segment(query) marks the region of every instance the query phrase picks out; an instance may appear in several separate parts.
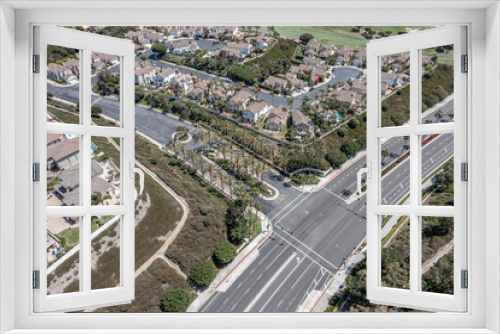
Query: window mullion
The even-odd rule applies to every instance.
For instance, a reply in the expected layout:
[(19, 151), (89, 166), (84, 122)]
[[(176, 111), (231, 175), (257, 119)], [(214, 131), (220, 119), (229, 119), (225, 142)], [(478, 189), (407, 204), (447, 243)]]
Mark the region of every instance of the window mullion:
[(84, 48), (82, 52), (80, 90), (80, 112), (82, 125), (87, 130), (83, 137), (81, 151), (81, 162), (82, 177), (80, 183), (82, 203), (87, 212), (83, 217), (83, 223), (80, 230), (81, 236), (81, 248), (80, 256), (82, 268), (82, 282), (80, 282), (81, 289), (85, 293), (90, 293), (91, 289), (91, 219), (90, 211), (91, 199), (91, 136), (90, 132), (91, 116), (91, 70), (90, 66), (91, 62), (91, 52), (89, 48)]
[(419, 174), (421, 157), (420, 151), (419, 136), (412, 130), (418, 126), (420, 115), (419, 111), (420, 109), (420, 87), (419, 51), (413, 47), (410, 51), (410, 124), (412, 131), (410, 134), (410, 194), (410, 243), (410, 290), (413, 294), (419, 290), (419, 270), (420, 264), (419, 260), (420, 249), (418, 241), (419, 237), (419, 229), (418, 218), (415, 213), (415, 211), (420, 203), (420, 191), (421, 187)]

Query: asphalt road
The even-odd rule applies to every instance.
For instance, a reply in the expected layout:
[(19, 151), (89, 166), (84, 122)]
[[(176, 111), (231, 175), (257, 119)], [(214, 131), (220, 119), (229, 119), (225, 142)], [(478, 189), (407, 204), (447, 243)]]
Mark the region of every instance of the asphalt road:
[[(259, 255), (224, 292), (216, 291), (200, 310), (200, 312), (296, 312), (313, 291), (323, 291), (329, 281), (343, 262), (366, 236), (366, 197), (364, 196), (349, 205), (344, 201), (348, 198), (347, 191), (355, 192), (357, 171), (366, 163), (363, 157), (348, 168), (319, 191), (311, 193), (305, 193), (292, 188), (280, 187), (285, 190), (276, 201), (264, 202), (264, 211), (274, 224), (274, 232), (258, 248)], [(453, 155), (453, 134), (445, 134), (438, 137), (422, 148), (422, 172), (423, 178)], [(397, 204), (409, 191), (409, 159), (389, 173), (382, 181), (382, 197), (385, 204)], [(396, 155), (387, 157), (384, 162), (389, 164), (407, 151), (405, 138), (394, 138), (383, 143), (383, 148)], [(444, 113), (443, 121), (448, 121), (453, 113), (453, 100), (441, 108)], [(279, 181), (269, 177), (271, 184), (279, 187)], [(312, 308), (317, 297), (313, 295), (312, 301), (306, 310)], [(426, 117), (435, 121), (433, 114)]]

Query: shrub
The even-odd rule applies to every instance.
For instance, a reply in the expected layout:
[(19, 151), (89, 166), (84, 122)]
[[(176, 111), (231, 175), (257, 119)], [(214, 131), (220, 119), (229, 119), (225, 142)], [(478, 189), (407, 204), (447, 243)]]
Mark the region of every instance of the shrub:
[(189, 275), (189, 279), (196, 285), (200, 287), (208, 286), (215, 278), (215, 267), (212, 261), (205, 261), (204, 262), (200, 262), (195, 265), (191, 270)]
[(185, 312), (193, 299), (193, 295), (187, 290), (182, 288), (179, 288), (168, 292), (164, 295), (161, 303), (161, 307), (163, 312)]
[(355, 129), (359, 124), (359, 121), (355, 118), (351, 118), (348, 124), (351, 129)]
[(102, 108), (98, 106), (92, 106), (91, 109), (91, 113), (95, 115), (100, 114), (103, 112)]
[(228, 263), (232, 261), (236, 256), (237, 255), (236, 248), (234, 245), (227, 241), (221, 243), (215, 248), (214, 255), (214, 260), (219, 264), (223, 265)]
[(351, 157), (357, 155), (355, 154), (361, 150), (361, 146), (357, 143), (352, 141), (348, 141), (344, 143), (343, 143), (340, 149), (347, 157)]
[(347, 133), (347, 129), (345, 127), (341, 127), (337, 132), (338, 136), (343, 138)]
[(331, 164), (333, 168), (338, 168), (344, 163), (347, 161), (347, 158), (345, 154), (338, 150), (334, 150), (334, 151), (329, 152), (326, 157), (326, 160)]

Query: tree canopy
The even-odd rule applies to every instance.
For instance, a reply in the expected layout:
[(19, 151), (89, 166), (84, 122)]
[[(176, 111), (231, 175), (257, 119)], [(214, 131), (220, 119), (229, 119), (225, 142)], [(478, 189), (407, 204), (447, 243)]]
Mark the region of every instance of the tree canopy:
[(215, 277), (215, 267), (212, 261), (204, 261), (196, 264), (191, 270), (189, 275), (189, 279), (196, 285), (202, 287), (208, 286), (212, 282)]
[(187, 290), (183, 288), (178, 288), (168, 292), (164, 295), (161, 303), (161, 307), (163, 312), (185, 312), (193, 299), (193, 295)]
[(214, 255), (214, 260), (218, 263), (222, 265), (226, 264), (232, 261), (236, 256), (237, 255), (236, 248), (234, 245), (227, 241), (221, 243), (215, 248)]

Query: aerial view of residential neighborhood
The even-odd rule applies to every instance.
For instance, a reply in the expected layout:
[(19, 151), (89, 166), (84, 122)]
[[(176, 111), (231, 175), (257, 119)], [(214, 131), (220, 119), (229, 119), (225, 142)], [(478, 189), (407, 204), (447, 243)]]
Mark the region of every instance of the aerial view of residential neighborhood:
[[(366, 296), (366, 186), (357, 192), (357, 171), (366, 166), (366, 135), (367, 45), (371, 40), (423, 30), (433, 27), (297, 26), (78, 26), (65, 28), (130, 40), (135, 45), (136, 163), (145, 173), (145, 192), (135, 198), (135, 299), (129, 304), (86, 310), (96, 312), (408, 312), (415, 310), (370, 303)], [(47, 122), (79, 124), (81, 51), (54, 45), (47, 46)], [(51, 217), (47, 219), (47, 294), (79, 292), (80, 217)], [(47, 206), (80, 206), (80, 139), (78, 134), (47, 134)], [(422, 290), (453, 295), (453, 217), (422, 217)], [(453, 122), (453, 44), (422, 50), (422, 122)], [(423, 205), (453, 206), (453, 134), (421, 136)], [(410, 70), (409, 53), (381, 56), (381, 126), (399, 126), (410, 122)], [(93, 52), (91, 57), (92, 85), (92, 125), (120, 127), (120, 56)], [(92, 260), (92, 290), (120, 285), (120, 216), (95, 216), (91, 218)], [(381, 216), (381, 285), (409, 290), (409, 218), (405, 216)], [(120, 205), (120, 138), (91, 137), (91, 204)], [(382, 138), (380, 155), (382, 164), (381, 187), (383, 205), (399, 205), (409, 202), (409, 137)]]

